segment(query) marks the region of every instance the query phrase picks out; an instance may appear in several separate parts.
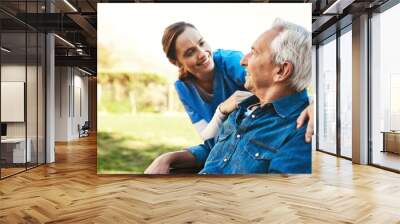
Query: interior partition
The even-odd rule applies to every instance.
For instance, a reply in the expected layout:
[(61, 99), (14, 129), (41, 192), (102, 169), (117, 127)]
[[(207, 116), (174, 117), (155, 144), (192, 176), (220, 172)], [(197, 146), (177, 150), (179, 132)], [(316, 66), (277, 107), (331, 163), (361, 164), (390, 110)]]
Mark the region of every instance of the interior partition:
[[(12, 14), (6, 14), (2, 11), (0, 17), (15, 22), (12, 30), (7, 27), (0, 27), (0, 45), (1, 49), (0, 64), (0, 81), (1, 103), (0, 107), (1, 133), (0, 156), (0, 179), (5, 178), (45, 163), (45, 116), (45, 60), (46, 56), (45, 49), (46, 42), (45, 38), (45, 34), (22, 22), (15, 19)], [(39, 12), (38, 1), (34, 2), (20, 2), (19, 7), (19, 11), (32, 13)]]

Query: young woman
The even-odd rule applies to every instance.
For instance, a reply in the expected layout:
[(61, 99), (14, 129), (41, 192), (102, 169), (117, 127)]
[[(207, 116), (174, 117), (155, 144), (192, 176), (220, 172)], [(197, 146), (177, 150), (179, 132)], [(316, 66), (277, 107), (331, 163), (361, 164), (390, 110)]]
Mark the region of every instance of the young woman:
[[(179, 68), (179, 80), (176, 81), (175, 88), (182, 103), (193, 124), (203, 140), (214, 137), (216, 133), (217, 127), (222, 117), (221, 113), (227, 113), (233, 110), (235, 106), (243, 99), (248, 97), (252, 93), (247, 92), (244, 87), (246, 72), (244, 68), (240, 64), (243, 55), (240, 51), (225, 50), (219, 49), (213, 52), (211, 48), (198, 31), (192, 24), (184, 22), (177, 22), (167, 27), (162, 38), (162, 45), (165, 53), (170, 62)], [(313, 125), (313, 112), (311, 104), (302, 114), (299, 118), (298, 122), (300, 126), (308, 117), (309, 121), (307, 141), (311, 140)]]

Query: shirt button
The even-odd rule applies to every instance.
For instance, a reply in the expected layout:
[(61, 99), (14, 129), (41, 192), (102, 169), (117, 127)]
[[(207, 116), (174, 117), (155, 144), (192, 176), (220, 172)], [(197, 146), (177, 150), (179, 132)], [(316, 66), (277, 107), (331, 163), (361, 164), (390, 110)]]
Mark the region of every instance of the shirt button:
[(258, 157), (259, 155), (259, 153), (255, 153), (255, 157)]
[(225, 157), (223, 161), (226, 162), (229, 160), (226, 158)]
[(239, 134), (237, 134), (236, 137), (239, 138), (242, 136)]
[(255, 117), (254, 113), (253, 115), (251, 115), (252, 118), (256, 118)]

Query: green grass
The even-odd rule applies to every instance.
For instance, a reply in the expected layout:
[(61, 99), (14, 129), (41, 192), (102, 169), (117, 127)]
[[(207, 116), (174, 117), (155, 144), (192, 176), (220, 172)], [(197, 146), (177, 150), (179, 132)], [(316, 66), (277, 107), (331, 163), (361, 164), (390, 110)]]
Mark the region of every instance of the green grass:
[(97, 167), (98, 173), (142, 173), (149, 164), (159, 155), (166, 152), (180, 150), (186, 147), (196, 145), (201, 142), (194, 128), (190, 122), (186, 114), (165, 115), (149, 113), (144, 113), (133, 115), (126, 114), (122, 115), (118, 114), (103, 114), (99, 113), (98, 122), (98, 148), (97, 159), (98, 165)]

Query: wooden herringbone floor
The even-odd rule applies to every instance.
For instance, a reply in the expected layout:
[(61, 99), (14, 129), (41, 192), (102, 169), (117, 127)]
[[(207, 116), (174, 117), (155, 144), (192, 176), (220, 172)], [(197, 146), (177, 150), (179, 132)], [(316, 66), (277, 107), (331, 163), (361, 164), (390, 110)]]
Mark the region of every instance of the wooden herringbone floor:
[(56, 150), (56, 163), (40, 167), (7, 179), (0, 181), (0, 223), (165, 223), (374, 223), (400, 223), (400, 175), (368, 166), (351, 165), (351, 162), (318, 152), (313, 153), (313, 175), (270, 176), (264, 175), (258, 176), (210, 177), (201, 176), (183, 177), (103, 176), (96, 175), (96, 146), (95, 137), (91, 137), (67, 144), (58, 144)]

